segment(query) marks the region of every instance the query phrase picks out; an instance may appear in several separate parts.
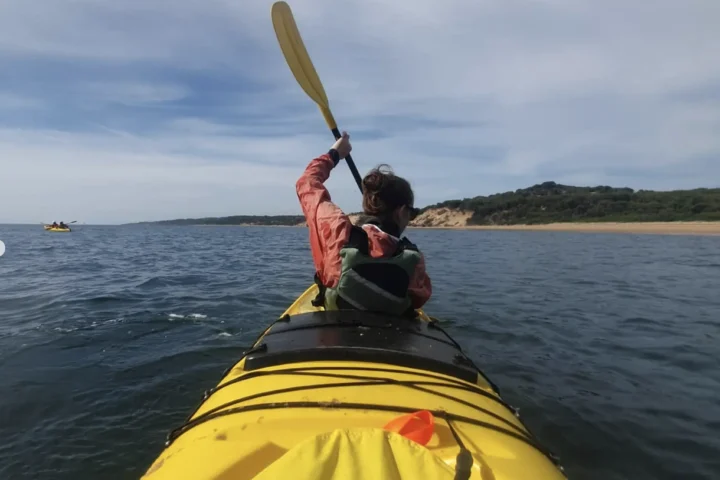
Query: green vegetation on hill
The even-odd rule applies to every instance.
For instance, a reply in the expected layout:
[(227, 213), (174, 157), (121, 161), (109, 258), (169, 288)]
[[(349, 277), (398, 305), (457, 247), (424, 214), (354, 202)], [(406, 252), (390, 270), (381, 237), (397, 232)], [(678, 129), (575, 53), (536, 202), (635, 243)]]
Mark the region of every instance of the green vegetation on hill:
[(249, 215), (242, 215), (238, 216), (218, 217), (211, 217), (192, 219), (185, 219), (167, 220), (155, 222), (139, 222), (142, 224), (170, 225), (252, 225), (275, 226), (295, 226), (305, 221), (304, 216), (300, 215), (255, 216)]
[[(525, 189), (485, 196), (447, 201), (423, 208), (423, 211), (440, 208), (446, 208), (473, 212), (467, 225), (493, 225), (536, 224), (568, 222), (720, 221), (720, 188), (667, 191), (663, 192), (604, 186), (590, 187), (575, 187), (546, 182)], [(297, 226), (305, 221), (302, 215), (257, 216), (248, 215), (169, 220), (156, 222), (140, 222), (144, 224), (173, 225), (244, 225)]]
[(588, 187), (576, 187), (557, 184), (553, 182), (546, 182), (529, 188), (493, 195), (447, 201), (422, 209), (443, 208), (457, 209), (474, 212), (467, 224), (475, 225), (537, 224), (563, 222), (636, 222), (659, 221), (720, 221), (720, 189), (701, 189), (668, 191), (664, 192), (643, 190), (635, 191), (629, 188), (614, 188), (606, 186)]

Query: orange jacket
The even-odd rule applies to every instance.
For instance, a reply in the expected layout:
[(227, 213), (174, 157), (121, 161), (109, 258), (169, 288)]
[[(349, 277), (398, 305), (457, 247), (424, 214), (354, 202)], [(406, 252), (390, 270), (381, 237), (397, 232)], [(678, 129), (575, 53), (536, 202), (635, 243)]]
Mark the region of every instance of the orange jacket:
[[(329, 154), (325, 154), (312, 160), (296, 183), (296, 191), (308, 225), (312, 256), (316, 270), (323, 285), (332, 288), (338, 284), (341, 268), (340, 251), (349, 239), (352, 223), (339, 207), (332, 202), (328, 191), (323, 184), (329, 177), (335, 163)], [(410, 281), (409, 292), (413, 308), (420, 308), (427, 302), (432, 293), (431, 281), (426, 272), (423, 254)], [(368, 235), (370, 255), (374, 258), (391, 255), (396, 251), (398, 239), (386, 233), (373, 225), (364, 225), (364, 229)]]

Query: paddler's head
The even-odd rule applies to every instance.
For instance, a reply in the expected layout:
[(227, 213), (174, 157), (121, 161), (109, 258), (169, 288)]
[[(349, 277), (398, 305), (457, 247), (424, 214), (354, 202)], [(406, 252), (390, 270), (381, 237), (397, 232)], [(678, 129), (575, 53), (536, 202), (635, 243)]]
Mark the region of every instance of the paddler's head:
[(414, 207), (414, 194), (408, 181), (401, 177), (395, 175), (389, 165), (380, 165), (369, 172), (363, 180), (363, 209), (365, 214), (376, 217), (381, 220), (383, 225), (392, 225), (396, 231), (387, 233), (401, 234), (410, 222), (417, 217), (419, 210)]

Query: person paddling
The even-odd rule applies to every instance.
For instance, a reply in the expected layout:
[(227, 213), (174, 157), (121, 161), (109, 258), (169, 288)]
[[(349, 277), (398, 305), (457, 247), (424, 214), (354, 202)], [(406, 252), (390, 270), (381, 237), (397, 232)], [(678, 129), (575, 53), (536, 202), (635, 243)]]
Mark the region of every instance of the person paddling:
[(296, 191), (309, 228), (311, 251), (316, 271), (315, 280), (321, 292), (312, 304), (330, 309), (356, 309), (402, 315), (410, 315), (428, 301), (432, 293), (431, 281), (425, 269), (424, 256), (402, 233), (419, 212), (414, 206), (414, 194), (408, 181), (395, 175), (387, 165), (376, 167), (365, 176), (362, 182), (364, 217), (355, 226), (341, 209), (333, 203), (324, 183), (340, 160), (348, 156), (352, 149), (348, 134), (344, 132), (328, 152), (312, 160), (296, 183)]

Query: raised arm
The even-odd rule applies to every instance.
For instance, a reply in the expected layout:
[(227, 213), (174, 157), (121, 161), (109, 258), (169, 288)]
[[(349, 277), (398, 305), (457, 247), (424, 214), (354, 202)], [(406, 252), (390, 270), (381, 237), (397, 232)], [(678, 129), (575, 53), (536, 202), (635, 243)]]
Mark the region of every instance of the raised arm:
[(296, 183), (296, 191), (305, 217), (308, 225), (312, 256), (316, 270), (323, 284), (327, 286), (334, 286), (339, 278), (341, 261), (339, 253), (349, 237), (351, 223), (349, 219), (339, 207), (332, 202), (331, 197), (323, 183), (329, 178), (332, 169), (338, 163), (340, 155), (334, 147), (327, 153), (312, 160)]

